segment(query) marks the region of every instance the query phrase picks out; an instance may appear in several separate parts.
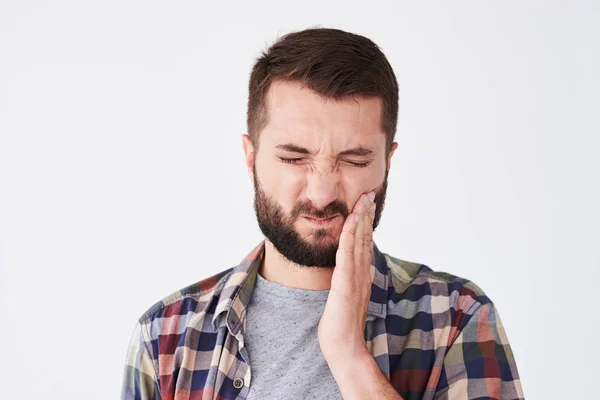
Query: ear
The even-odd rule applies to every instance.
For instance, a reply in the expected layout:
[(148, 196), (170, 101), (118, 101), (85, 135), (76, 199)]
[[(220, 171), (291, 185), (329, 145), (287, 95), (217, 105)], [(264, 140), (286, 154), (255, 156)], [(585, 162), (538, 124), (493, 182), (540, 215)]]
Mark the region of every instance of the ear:
[(391, 166), (391, 160), (394, 153), (398, 146), (398, 144), (397, 142), (393, 142), (391, 146), (390, 151), (388, 157), (387, 163), (388, 167), (388, 173)]
[(248, 174), (252, 182), (254, 181), (254, 173), (253, 173), (255, 158), (255, 153), (253, 144), (251, 139), (249, 135), (246, 134), (242, 135), (244, 154), (245, 152), (245, 162)]

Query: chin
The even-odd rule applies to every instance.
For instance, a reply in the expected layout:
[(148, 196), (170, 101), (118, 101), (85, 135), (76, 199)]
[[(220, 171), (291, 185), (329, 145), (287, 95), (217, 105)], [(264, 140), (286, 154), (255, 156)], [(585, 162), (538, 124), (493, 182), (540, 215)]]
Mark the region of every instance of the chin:
[(308, 243), (312, 245), (321, 246), (325, 247), (333, 245), (338, 246), (339, 244), (339, 237), (333, 236), (329, 233), (314, 233), (308, 236)]
[(339, 240), (339, 234), (336, 229), (319, 229), (302, 227), (302, 228), (296, 230), (300, 237), (308, 241), (313, 242), (319, 242), (328, 241)]

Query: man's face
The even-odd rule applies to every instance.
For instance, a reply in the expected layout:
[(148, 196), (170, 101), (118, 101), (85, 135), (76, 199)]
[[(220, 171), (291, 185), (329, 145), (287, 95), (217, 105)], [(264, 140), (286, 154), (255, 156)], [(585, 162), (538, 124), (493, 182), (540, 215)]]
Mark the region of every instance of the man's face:
[(377, 207), (373, 226), (377, 226), (383, 209), (387, 184), (388, 165), (397, 144), (393, 145), (390, 154), (385, 154), (386, 137), (381, 128), (381, 99), (357, 97), (340, 100), (324, 99), (316, 93), (295, 83), (277, 81), (272, 84), (267, 97), (268, 123), (260, 134), (258, 154), (254, 152), (248, 137), (244, 137), (247, 164), (255, 186), (254, 206), (261, 231), (282, 255), (294, 263), (305, 266), (334, 267), (336, 253), (343, 224), (361, 194), (375, 190)]

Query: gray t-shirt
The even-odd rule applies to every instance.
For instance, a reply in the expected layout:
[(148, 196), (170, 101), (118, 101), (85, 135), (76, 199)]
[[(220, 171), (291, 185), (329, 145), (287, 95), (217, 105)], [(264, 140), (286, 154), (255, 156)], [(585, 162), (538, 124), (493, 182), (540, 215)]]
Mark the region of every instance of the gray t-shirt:
[(292, 288), (266, 280), (258, 274), (255, 287), (248, 306), (244, 343), (248, 350), (251, 378), (248, 400), (262, 399), (342, 399), (342, 395), (320, 350), (318, 339), (318, 325), (325, 306), (329, 290), (308, 290)]

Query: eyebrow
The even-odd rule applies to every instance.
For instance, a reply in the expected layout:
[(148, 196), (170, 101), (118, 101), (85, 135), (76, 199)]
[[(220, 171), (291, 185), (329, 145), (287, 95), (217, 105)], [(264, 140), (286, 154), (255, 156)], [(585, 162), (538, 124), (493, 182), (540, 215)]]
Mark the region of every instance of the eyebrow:
[[(346, 156), (350, 155), (357, 156), (369, 156), (373, 154), (373, 150), (360, 146), (355, 148), (342, 151), (343, 152), (338, 153), (338, 156)], [(276, 148), (286, 151), (291, 152), (310, 155), (311, 154), (310, 150), (300, 146), (293, 144), (289, 143), (287, 144), (277, 145)]]

